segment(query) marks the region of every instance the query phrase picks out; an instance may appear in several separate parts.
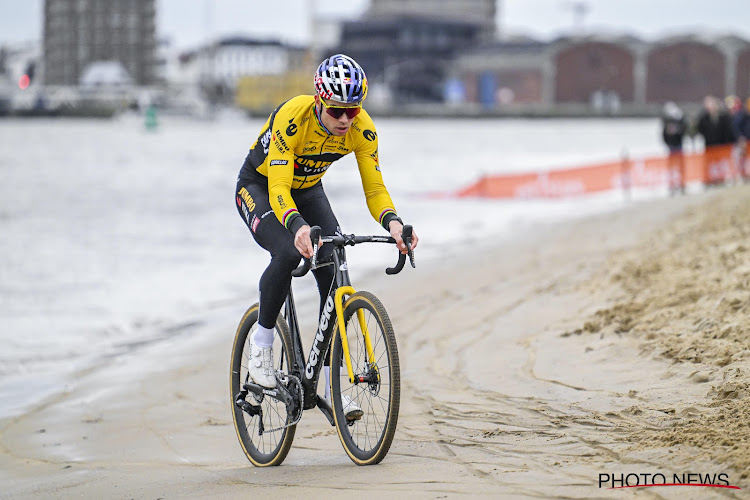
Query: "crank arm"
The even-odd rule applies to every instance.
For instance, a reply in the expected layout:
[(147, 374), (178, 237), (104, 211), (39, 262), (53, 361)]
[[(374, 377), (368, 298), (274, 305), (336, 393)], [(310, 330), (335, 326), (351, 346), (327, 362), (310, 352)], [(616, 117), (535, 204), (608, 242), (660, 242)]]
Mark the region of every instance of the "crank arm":
[(316, 405), (321, 411), (325, 416), (329, 422), (331, 426), (335, 426), (335, 423), (333, 414), (333, 410), (326, 400), (318, 395), (316, 395)]
[(243, 385), (243, 389), (245, 389), (249, 392), (251, 392), (255, 395), (257, 400), (262, 400), (263, 397), (269, 397), (283, 403), (285, 406), (289, 406), (292, 402), (292, 396), (283, 384), (277, 384), (277, 388), (269, 389), (254, 383), (250, 382)]

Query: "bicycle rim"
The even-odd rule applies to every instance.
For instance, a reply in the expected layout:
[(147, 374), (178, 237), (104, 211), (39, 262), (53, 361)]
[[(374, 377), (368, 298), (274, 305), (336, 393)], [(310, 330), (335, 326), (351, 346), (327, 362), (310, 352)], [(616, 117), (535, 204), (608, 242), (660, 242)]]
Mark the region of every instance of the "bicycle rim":
[[(264, 397), (260, 403), (250, 393), (244, 399), (262, 410), (262, 424), (265, 429), (285, 428), (272, 432), (259, 433), (261, 419), (260, 415), (251, 415), (236, 404), (237, 397), (241, 392), (244, 384), (249, 381), (248, 366), (250, 336), (257, 329), (258, 305), (256, 304), (247, 310), (238, 327), (232, 351), (230, 378), (230, 393), (234, 425), (239, 441), (246, 456), (255, 466), (264, 466), (281, 465), (291, 446), (296, 426), (283, 427), (287, 422), (287, 412), (284, 404), (270, 397)], [(274, 353), (274, 367), (283, 373), (289, 373), (288, 352), (292, 352), (292, 340), (285, 322), (280, 315), (275, 326)]]
[[(394, 332), (384, 307), (375, 296), (367, 292), (357, 292), (348, 299), (344, 307), (344, 317), (352, 367), (357, 383), (350, 383), (345, 363), (342, 358), (342, 347), (338, 325), (334, 331), (334, 340), (331, 355), (331, 389), (335, 422), (341, 442), (350, 458), (359, 465), (369, 465), (379, 463), (386, 455), (391, 445), (397, 424), (400, 396), (400, 385), (399, 362)], [(338, 395), (345, 395), (357, 404), (363, 411), (362, 417), (352, 422), (347, 421), (343, 411), (342, 400)], [(370, 336), (375, 363), (371, 363), (358, 316), (358, 310), (363, 312), (365, 326)]]

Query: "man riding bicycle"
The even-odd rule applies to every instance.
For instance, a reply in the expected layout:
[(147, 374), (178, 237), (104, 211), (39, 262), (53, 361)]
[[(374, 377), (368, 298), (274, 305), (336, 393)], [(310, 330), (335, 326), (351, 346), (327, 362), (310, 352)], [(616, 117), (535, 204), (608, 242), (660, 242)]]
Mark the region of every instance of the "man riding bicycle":
[[(337, 54), (321, 62), (314, 76), (315, 96), (301, 95), (282, 103), (271, 114), (249, 152), (239, 173), (236, 196), (237, 208), (257, 243), (271, 254), (271, 261), (261, 277), (258, 328), (251, 336), (251, 350), (248, 370), (254, 383), (269, 388), (276, 386), (272, 349), (276, 320), (290, 288), (292, 273), (303, 257), (309, 258), (314, 254), (309, 230), (311, 225), (320, 226), (324, 235), (340, 233), (340, 228), (322, 186), (321, 179), (332, 163), (351, 152), (355, 153), (368, 207), (371, 214), (394, 238), (401, 253), (408, 253), (402, 238), (403, 224), (383, 183), (378, 156), (378, 139), (372, 119), (361, 105), (367, 93), (367, 80), (363, 69), (351, 58), (342, 54)], [(332, 265), (313, 270), (321, 298), (321, 312), (334, 276)], [(356, 418), (363, 412), (347, 396), (342, 395), (345, 413)], [(326, 377), (325, 398), (330, 402), (329, 368), (327, 359), (324, 371)], [(318, 252), (319, 259), (325, 259), (333, 252), (329, 245), (323, 245)], [(411, 248), (417, 247), (418, 237), (413, 232)]]

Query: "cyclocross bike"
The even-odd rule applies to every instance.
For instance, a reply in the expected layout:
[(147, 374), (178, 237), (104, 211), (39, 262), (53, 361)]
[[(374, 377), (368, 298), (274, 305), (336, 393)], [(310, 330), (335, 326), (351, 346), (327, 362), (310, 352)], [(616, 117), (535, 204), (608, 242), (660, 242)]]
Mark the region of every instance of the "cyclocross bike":
[[(336, 428), (343, 447), (352, 461), (359, 465), (377, 464), (385, 457), (391, 445), (397, 423), (400, 399), (400, 381), (399, 362), (395, 336), (390, 320), (381, 302), (372, 294), (364, 291), (356, 292), (351, 286), (344, 247), (369, 242), (396, 243), (392, 237), (376, 236), (337, 235), (320, 237), (320, 227), (311, 227), (314, 255), (293, 272), (294, 277), (304, 276), (310, 269), (334, 265), (335, 276), (318, 322), (318, 327), (307, 360), (304, 356), (296, 310), (291, 288), (285, 302), (284, 315), (277, 317), (273, 350), (277, 387), (269, 390), (250, 381), (247, 367), (251, 332), (257, 327), (259, 304), (254, 304), (245, 313), (238, 326), (232, 352), (230, 381), (234, 426), (245, 455), (256, 466), (280, 465), (288, 454), (303, 411), (317, 407)], [(323, 398), (317, 395), (317, 383), (326, 355), (330, 361), (330, 390), (333, 407)], [(334, 246), (332, 256), (317, 263), (318, 240)], [(412, 227), (404, 226), (402, 237), (406, 244), (411, 265), (415, 267), (411, 245)], [(346, 418), (342, 394), (362, 409)], [(406, 255), (400, 253), (397, 266), (386, 269), (386, 274), (397, 274), (404, 266)]]

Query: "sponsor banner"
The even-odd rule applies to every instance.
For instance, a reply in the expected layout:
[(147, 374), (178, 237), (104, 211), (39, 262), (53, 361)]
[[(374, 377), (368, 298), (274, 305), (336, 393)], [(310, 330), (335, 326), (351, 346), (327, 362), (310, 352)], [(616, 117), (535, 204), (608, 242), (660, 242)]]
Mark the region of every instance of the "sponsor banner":
[(474, 183), (454, 193), (446, 193), (438, 196), (505, 198), (549, 198), (566, 197), (613, 190), (626, 190), (630, 188), (684, 185), (691, 182), (710, 184), (722, 183), (749, 172), (744, 167), (747, 160), (738, 158), (731, 145), (708, 148), (705, 152), (636, 159), (624, 159), (620, 161), (565, 169), (528, 173), (484, 176)]

